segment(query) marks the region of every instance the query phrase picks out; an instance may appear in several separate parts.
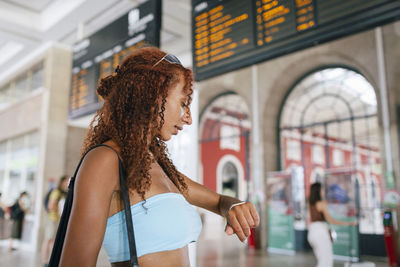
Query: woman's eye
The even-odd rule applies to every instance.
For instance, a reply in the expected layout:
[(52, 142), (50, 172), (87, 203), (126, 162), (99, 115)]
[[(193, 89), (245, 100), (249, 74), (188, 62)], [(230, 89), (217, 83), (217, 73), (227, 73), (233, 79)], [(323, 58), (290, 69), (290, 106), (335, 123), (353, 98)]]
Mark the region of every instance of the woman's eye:
[(186, 103), (182, 102), (181, 105), (182, 107), (186, 107)]

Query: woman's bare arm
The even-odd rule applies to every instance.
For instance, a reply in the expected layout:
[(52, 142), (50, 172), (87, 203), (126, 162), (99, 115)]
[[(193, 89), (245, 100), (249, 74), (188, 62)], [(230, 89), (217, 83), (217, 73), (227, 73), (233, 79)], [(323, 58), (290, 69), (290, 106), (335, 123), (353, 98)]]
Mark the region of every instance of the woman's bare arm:
[(248, 202), (235, 206), (231, 208), (233, 204), (242, 202), (238, 199), (218, 194), (217, 193), (181, 174), (185, 179), (185, 181), (188, 186), (188, 192), (186, 199), (193, 205), (206, 209), (222, 216), (226, 218), (228, 222), (226, 233), (229, 235), (235, 233), (242, 242), (250, 235), (250, 228), (258, 227), (259, 221), (259, 216), (253, 204)]
[(326, 219), (329, 223), (338, 225), (347, 226), (355, 226), (356, 224), (356, 222), (348, 222), (337, 220), (332, 217), (328, 211), (327, 206), (325, 201), (320, 201), (316, 203), (316, 206), (317, 210), (323, 213)]
[(60, 267), (66, 267), (95, 266), (104, 236), (112, 194), (119, 184), (118, 158), (115, 152), (110, 149), (103, 147), (98, 147), (88, 153), (83, 162), (77, 175), (75, 183), (73, 205), (61, 258)]

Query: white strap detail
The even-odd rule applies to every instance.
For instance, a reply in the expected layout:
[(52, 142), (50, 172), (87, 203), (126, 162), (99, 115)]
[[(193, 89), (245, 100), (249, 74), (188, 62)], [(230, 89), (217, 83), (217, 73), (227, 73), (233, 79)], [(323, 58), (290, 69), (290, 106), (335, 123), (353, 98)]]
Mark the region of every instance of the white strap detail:
[(233, 207), (247, 203), (244, 201), (240, 202), (239, 202), (231, 205), (229, 209), (230, 211)]

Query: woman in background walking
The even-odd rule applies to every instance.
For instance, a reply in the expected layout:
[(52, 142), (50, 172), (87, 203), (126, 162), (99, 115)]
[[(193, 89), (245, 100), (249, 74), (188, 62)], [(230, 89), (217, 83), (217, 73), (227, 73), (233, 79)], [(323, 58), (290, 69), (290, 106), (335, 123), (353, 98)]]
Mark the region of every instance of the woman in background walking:
[(349, 226), (354, 226), (358, 224), (355, 222), (346, 222), (337, 220), (331, 217), (327, 209), (326, 201), (324, 201), (324, 191), (322, 190), (321, 183), (318, 182), (311, 185), (309, 200), (309, 208), (311, 220), (308, 233), (308, 240), (317, 259), (317, 267), (333, 267), (333, 261), (332, 240), (329, 232), (329, 228), (327, 222), (338, 225)]

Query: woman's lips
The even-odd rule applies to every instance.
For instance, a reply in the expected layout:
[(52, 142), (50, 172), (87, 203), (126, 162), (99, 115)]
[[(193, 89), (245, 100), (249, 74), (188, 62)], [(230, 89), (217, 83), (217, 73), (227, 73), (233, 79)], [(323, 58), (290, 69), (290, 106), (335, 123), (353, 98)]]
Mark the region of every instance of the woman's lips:
[(183, 127), (176, 126), (174, 127), (175, 129), (174, 133), (175, 135), (178, 134), (179, 131), (183, 129)]

